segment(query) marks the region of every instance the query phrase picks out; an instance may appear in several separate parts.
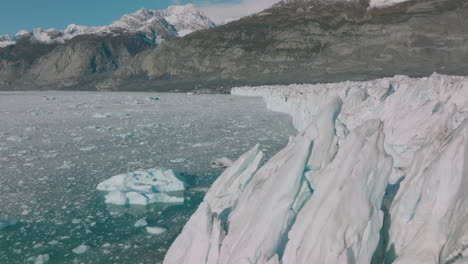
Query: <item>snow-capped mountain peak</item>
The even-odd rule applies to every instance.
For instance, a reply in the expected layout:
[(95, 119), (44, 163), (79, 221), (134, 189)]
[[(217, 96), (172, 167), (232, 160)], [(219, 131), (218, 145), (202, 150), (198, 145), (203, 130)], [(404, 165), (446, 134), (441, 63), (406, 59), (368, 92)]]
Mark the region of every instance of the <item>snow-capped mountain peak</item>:
[(37, 28), (31, 31), (21, 30), (17, 34), (0, 36), (0, 47), (3, 47), (14, 44), (21, 38), (28, 37), (32, 40), (44, 43), (62, 43), (79, 35), (114, 35), (124, 33), (137, 33), (144, 34), (148, 39), (157, 44), (163, 41), (186, 35), (197, 30), (212, 28), (217, 26), (197, 8), (193, 4), (188, 4), (183, 6), (171, 6), (164, 10), (141, 9), (131, 14), (126, 14), (120, 19), (107, 26), (86, 26), (71, 24), (64, 30), (48, 29)]
[(188, 34), (194, 31), (204, 28), (212, 28), (216, 26), (214, 22), (207, 17), (197, 8), (193, 4), (188, 4), (184, 6), (169, 6), (163, 13), (165, 20), (174, 26), (177, 31), (179, 36), (183, 36)]

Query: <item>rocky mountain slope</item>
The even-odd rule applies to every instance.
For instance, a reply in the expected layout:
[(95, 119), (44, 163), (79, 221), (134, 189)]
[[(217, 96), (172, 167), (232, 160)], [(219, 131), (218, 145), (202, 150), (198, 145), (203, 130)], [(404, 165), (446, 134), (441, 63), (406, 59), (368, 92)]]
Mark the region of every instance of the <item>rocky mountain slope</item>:
[[(346, 80), (364, 80), (399, 74), (414, 76), (427, 76), (434, 72), (463, 75), (468, 73), (468, 57), (466, 41), (468, 40), (468, 9), (466, 0), (413, 0), (390, 6), (379, 6), (371, 8), (367, 0), (353, 1), (319, 1), (295, 0), (281, 3), (259, 14), (236, 21), (209, 31), (199, 32), (171, 42), (154, 49), (148, 54), (137, 59), (142, 63), (135, 63), (130, 73), (137, 72), (152, 80), (152, 85), (197, 85), (211, 87), (222, 85), (231, 86), (245, 84), (313, 83)], [(120, 76), (123, 80), (129, 77), (125, 73)]]
[(75, 89), (96, 89), (96, 85), (90, 87), (85, 84), (92, 82), (96, 79), (100, 80), (126, 63), (132, 58), (139, 53), (159, 45), (163, 42), (177, 38), (198, 30), (211, 28), (216, 25), (192, 5), (188, 4), (184, 6), (172, 6), (165, 10), (152, 10), (142, 9), (132, 14), (127, 15), (107, 26), (93, 27), (70, 25), (65, 30), (47, 29), (36, 29), (30, 32), (22, 31), (13, 36), (0, 36), (0, 89), (62, 89), (66, 88)]
[[(134, 56), (119, 55), (118, 63), (111, 67), (105, 64), (100, 71), (69, 66), (66, 73), (55, 74), (63, 68), (60, 63), (48, 60), (57, 56), (42, 56), (33, 63), (4, 59), (4, 55), (0, 55), (0, 76), (9, 76), (9, 79), (0, 78), (0, 89), (29, 89), (33, 88), (64, 89), (158, 90), (162, 91), (228, 87), (246, 85), (333, 82), (347, 80), (366, 80), (399, 74), (404, 74), (415, 77), (429, 75), (434, 72), (463, 75), (468, 74), (468, 0), (413, 0), (402, 2), (398, 0), (368, 0), (334, 1), (288, 0), (279, 3), (261, 13), (208, 30), (201, 30), (180, 38), (169, 34), (165, 39), (172, 39), (157, 46), (144, 48)], [(162, 13), (166, 20), (171, 22), (180, 36), (187, 32), (186, 21), (175, 18), (190, 17), (169, 15), (178, 12), (176, 8)], [(134, 34), (139, 46), (150, 37), (147, 32)], [(196, 22), (197, 28), (210, 28), (211, 24)], [(91, 57), (84, 62), (75, 62), (80, 65), (93, 65)], [(11, 56), (9, 51), (0, 48), (0, 53)], [(11, 69), (12, 63), (17, 68), (16, 72)], [(68, 63), (76, 63), (67, 56)]]

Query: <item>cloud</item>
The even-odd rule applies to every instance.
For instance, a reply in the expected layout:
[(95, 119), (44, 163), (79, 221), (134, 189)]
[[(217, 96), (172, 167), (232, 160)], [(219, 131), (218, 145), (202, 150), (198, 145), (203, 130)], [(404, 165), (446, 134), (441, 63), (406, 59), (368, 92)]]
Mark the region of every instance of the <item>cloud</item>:
[(241, 17), (259, 12), (267, 8), (280, 1), (281, 0), (240, 0), (240, 2), (232, 3), (224, 3), (202, 2), (197, 2), (197, 4), (205, 14), (215, 22), (215, 23), (220, 24), (241, 18)]

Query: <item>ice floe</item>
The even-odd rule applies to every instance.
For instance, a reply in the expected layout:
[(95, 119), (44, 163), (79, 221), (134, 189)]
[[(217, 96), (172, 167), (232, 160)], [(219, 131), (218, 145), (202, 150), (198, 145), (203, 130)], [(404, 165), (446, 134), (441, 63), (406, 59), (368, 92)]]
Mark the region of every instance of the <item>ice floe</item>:
[(41, 254), (43, 255), (39, 255), (34, 257), (31, 257), (27, 260), (35, 264), (42, 264), (46, 263), (50, 260), (50, 256), (47, 254)]
[(145, 205), (155, 203), (180, 203), (184, 201), (183, 197), (171, 195), (176, 192), (180, 192), (184, 191), (187, 185), (180, 175), (171, 170), (156, 169), (141, 170), (117, 175), (107, 180), (100, 183), (97, 187), (98, 190), (110, 192), (105, 197), (105, 202), (111, 204), (124, 205), (128, 204), (139, 205)]
[(134, 226), (138, 228), (139, 227), (146, 227), (148, 224), (146, 220), (146, 218), (142, 218), (135, 222)]
[(83, 254), (87, 252), (90, 248), (89, 246), (83, 244), (77, 247), (72, 250), (74, 252), (72, 253), (79, 254)]
[(146, 227), (147, 232), (154, 235), (159, 235), (164, 233), (168, 230), (166, 228), (157, 226), (149, 227), (150, 226)]

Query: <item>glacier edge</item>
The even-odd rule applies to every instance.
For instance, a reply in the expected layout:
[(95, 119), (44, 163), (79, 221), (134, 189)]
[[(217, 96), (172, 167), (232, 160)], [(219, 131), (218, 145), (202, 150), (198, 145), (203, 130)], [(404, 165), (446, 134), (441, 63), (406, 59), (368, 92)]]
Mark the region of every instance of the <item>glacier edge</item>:
[[(263, 97), (269, 109), (290, 114), (299, 133), (290, 144), (259, 168), (259, 163), (251, 162), (253, 156), (260, 155), (257, 147), (245, 154), (220, 176), (206, 196), (203, 203), (189, 221), (167, 254), (164, 263), (247, 263), (251, 264), (352, 263), (466, 263), (468, 258), (468, 200), (465, 194), (468, 182), (467, 156), (468, 78), (434, 74), (430, 77), (413, 79), (405, 76), (398, 76), (370, 81), (304, 85), (249, 87), (234, 88), (231, 94)], [(388, 193), (392, 188), (397, 191), (395, 197)], [(384, 219), (387, 226), (381, 236)]]

